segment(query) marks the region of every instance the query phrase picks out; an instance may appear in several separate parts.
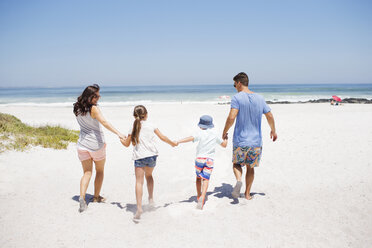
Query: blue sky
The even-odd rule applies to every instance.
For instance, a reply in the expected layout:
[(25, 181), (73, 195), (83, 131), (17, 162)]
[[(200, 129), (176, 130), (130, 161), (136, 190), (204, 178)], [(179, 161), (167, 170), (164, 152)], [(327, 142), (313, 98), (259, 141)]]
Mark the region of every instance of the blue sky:
[(234, 75), (241, 71), (248, 72), (251, 82), (262, 83), (372, 83), (372, 1), (279, 1), (275, 0), (247, 1), (96, 1), (40, 1), (0, 0), (0, 87), (19, 86), (76, 86), (94, 82), (105, 85), (188, 84), (231, 83)]

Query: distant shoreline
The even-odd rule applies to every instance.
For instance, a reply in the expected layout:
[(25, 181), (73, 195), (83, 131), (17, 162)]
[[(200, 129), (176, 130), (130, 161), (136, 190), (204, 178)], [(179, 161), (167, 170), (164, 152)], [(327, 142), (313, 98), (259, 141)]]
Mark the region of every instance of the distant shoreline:
[[(269, 104), (289, 104), (314, 103), (330, 103), (332, 99), (332, 98), (328, 99), (322, 99), (303, 101), (290, 102), (288, 101), (265, 101)], [(360, 104), (372, 104), (372, 99), (360, 98), (344, 98), (341, 103), (345, 103)]]
[[(292, 101), (294, 102), (286, 101), (266, 101), (267, 104), (296, 104), (315, 103), (330, 103), (332, 99), (332, 98), (328, 99), (322, 99), (303, 101)], [(360, 98), (344, 98), (341, 103), (362, 104), (372, 104), (372, 99)], [(225, 104), (229, 104), (232, 102), (221, 102), (217, 103), (222, 105)]]
[[(102, 87), (101, 93), (102, 97), (100, 101), (102, 106), (123, 106), (137, 104), (173, 104), (178, 102), (194, 104), (203, 102), (214, 104), (227, 104), (237, 92), (232, 85), (178, 85), (174, 86), (132, 86), (110, 87)], [(342, 99), (353, 98), (359, 99), (353, 102), (365, 103), (368, 101), (362, 99), (372, 99), (372, 84), (367, 84), (361, 85), (357, 84), (351, 85), (332, 84), (316, 85), (290, 85), (284, 84), (272, 85), (268, 84), (266, 85), (252, 85), (251, 90), (261, 95), (269, 102), (275, 104), (279, 104), (321, 102), (328, 102), (333, 95), (336, 95)], [(70, 106), (75, 102), (77, 97), (81, 94), (82, 89), (74, 87), (64, 87), (62, 88), (36, 88), (4, 89), (0, 90), (0, 105), (4, 105), (11, 106), (15, 105), (24, 106)]]
[[(230, 105), (231, 101), (185, 101), (179, 100), (181, 101), (170, 101), (166, 102), (158, 101), (144, 101), (122, 102), (106, 102), (102, 101), (100, 105), (102, 107), (121, 107), (138, 105), (139, 104), (150, 105), (187, 104), (196, 105), (200, 104), (225, 105)], [(71, 108), (74, 102), (38, 103), (33, 103), (11, 103), (1, 104), (0, 102), (0, 107), (54, 107), (52, 108), (59, 107), (66, 107)], [(332, 98), (327, 99), (324, 98), (320, 99), (301, 101), (271, 101), (269, 100), (265, 102), (268, 104), (297, 104), (320, 103), (331, 103)], [(342, 100), (341, 104), (372, 104), (372, 99), (362, 98), (346, 98)]]

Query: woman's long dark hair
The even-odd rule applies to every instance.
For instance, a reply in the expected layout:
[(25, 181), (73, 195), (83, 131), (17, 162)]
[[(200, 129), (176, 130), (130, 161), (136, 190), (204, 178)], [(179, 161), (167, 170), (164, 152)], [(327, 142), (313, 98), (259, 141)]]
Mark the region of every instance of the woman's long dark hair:
[(138, 144), (139, 142), (139, 136), (141, 128), (141, 120), (142, 120), (146, 117), (147, 113), (147, 109), (142, 105), (137, 105), (134, 109), (133, 115), (135, 118), (135, 120), (133, 124), (133, 127), (131, 135), (131, 141), (133, 145), (134, 146)]
[(87, 87), (86, 87), (82, 94), (78, 97), (76, 102), (72, 105), (74, 106), (73, 111), (76, 116), (81, 115), (85, 115), (89, 112), (90, 112), (93, 105), (91, 102), (94, 97), (97, 97), (97, 92), (98, 92), (100, 88), (99, 85), (95, 84), (92, 85)]

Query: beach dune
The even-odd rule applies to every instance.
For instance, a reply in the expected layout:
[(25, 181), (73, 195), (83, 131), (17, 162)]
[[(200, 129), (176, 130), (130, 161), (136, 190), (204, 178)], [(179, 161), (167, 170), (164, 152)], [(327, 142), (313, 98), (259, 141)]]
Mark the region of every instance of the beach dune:
[[(195, 144), (189, 143), (173, 148), (162, 142), (158, 141), (159, 157), (154, 173), (155, 185), (154, 193), (156, 209), (146, 208), (148, 192), (144, 193), (145, 211), (139, 224), (135, 224), (132, 220), (136, 207), (134, 188), (135, 181), (131, 147), (126, 149), (113, 134), (106, 130), (107, 156), (102, 194), (108, 199), (105, 204), (90, 203), (86, 212), (78, 213), (79, 182), (83, 172), (78, 158), (75, 144), (71, 144), (67, 150), (57, 150), (35, 147), (25, 152), (9, 151), (0, 154), (0, 247), (224, 247), (372, 247), (372, 156), (372, 105), (348, 104), (336, 107), (321, 103), (311, 104), (271, 105), (277, 127), (278, 139), (275, 143), (270, 140), (269, 129), (264, 116), (262, 121), (263, 143), (263, 155), (260, 166), (255, 171), (255, 180), (252, 187), (254, 199), (248, 202), (242, 198), (235, 200), (230, 195), (235, 182), (231, 162), (233, 128), (229, 133), (229, 143), (227, 149), (217, 148), (214, 170), (211, 177), (206, 205), (202, 211), (196, 209), (194, 160), (195, 156)], [(146, 105), (150, 119), (165, 135), (174, 140), (191, 135), (198, 129), (197, 124), (200, 116), (206, 114), (213, 116), (216, 130), (221, 134), (229, 109), (229, 105), (191, 104), (160, 104)], [(13, 114), (27, 124), (36, 125), (51, 124), (79, 130), (71, 108), (0, 106), (0, 112)], [(102, 107), (103, 114), (116, 128), (125, 134), (131, 127), (133, 106), (113, 107)], [(94, 178), (92, 178), (87, 194), (92, 198)]]

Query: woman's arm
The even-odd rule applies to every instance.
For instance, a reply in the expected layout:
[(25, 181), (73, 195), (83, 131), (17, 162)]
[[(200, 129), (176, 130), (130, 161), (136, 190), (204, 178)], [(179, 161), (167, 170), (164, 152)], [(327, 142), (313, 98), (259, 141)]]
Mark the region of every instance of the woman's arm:
[(166, 136), (162, 134), (159, 130), (159, 129), (156, 128), (154, 131), (154, 132), (162, 141), (167, 143), (173, 147), (177, 146), (177, 143), (172, 141)]
[(93, 119), (97, 119), (103, 126), (112, 132), (119, 136), (120, 139), (125, 139), (126, 137), (126, 136), (122, 134), (109, 123), (103, 116), (100, 110), (97, 106), (92, 106), (91, 111), (91, 116)]

